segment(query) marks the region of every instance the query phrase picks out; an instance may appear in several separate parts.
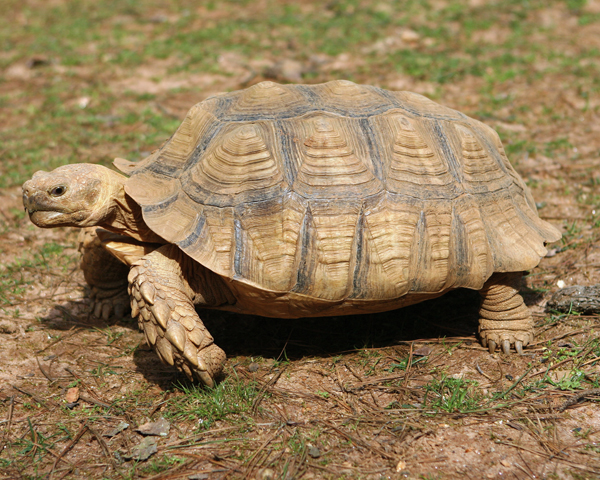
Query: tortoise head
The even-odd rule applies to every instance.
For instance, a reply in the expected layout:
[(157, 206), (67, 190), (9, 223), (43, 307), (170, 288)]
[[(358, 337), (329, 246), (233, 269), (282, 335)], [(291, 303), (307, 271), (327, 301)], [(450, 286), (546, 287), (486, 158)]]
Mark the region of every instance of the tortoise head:
[(60, 167), (50, 172), (37, 171), (33, 177), (23, 185), (23, 204), (33, 223), (40, 227), (76, 226), (80, 227), (95, 226), (100, 226), (110, 221), (119, 205), (117, 201), (125, 195), (123, 187), (126, 177), (99, 165), (87, 164), (73, 164)]

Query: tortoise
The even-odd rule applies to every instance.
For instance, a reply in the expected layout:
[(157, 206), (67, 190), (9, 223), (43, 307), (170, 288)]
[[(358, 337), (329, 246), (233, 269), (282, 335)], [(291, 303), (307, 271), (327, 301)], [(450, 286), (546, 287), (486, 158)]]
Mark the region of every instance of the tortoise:
[[(114, 165), (129, 177), (96, 164), (74, 164), (35, 174), (23, 187), (23, 203), (32, 221), (39, 227), (73, 226), (98, 227), (84, 243), (82, 269), (96, 296), (97, 313), (122, 309), (123, 290), (118, 287), (127, 275), (131, 313), (163, 362), (175, 366), (190, 378), (212, 386), (227, 358), (202, 323), (194, 307), (205, 307), (278, 318), (292, 318), (382, 312), (430, 299), (457, 288), (477, 289), (481, 296), (479, 331), (481, 342), (493, 353), (499, 346), (507, 355), (513, 347), (520, 355), (533, 338), (533, 320), (518, 291), (523, 272), (535, 267), (546, 254), (545, 244), (561, 238), (557, 228), (540, 219), (528, 188), (509, 162), (496, 131), (486, 125), (415, 93), (391, 91), (341, 80), (317, 85), (282, 85), (265, 81), (246, 89), (213, 96), (193, 106), (173, 136), (139, 164), (116, 158)], [(103, 248), (119, 259), (109, 260)]]

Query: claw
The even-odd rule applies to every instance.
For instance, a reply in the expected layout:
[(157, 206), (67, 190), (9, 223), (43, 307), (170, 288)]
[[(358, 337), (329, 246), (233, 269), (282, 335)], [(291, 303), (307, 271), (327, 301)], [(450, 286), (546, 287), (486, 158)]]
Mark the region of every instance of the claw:
[(104, 303), (102, 306), (102, 319), (104, 320), (108, 320), (110, 316), (112, 308), (111, 304), (107, 303)]
[(102, 310), (102, 304), (101, 302), (97, 302), (94, 308), (93, 316), (97, 318), (101, 318)]
[(505, 354), (510, 354), (510, 342), (508, 339), (504, 339), (502, 343), (502, 349)]
[(114, 312), (116, 317), (118, 318), (122, 318), (124, 316), (125, 310), (125, 306), (122, 304), (117, 304), (114, 308)]
[(214, 385), (214, 381), (206, 371), (201, 371), (195, 370), (194, 372), (197, 378), (205, 385), (209, 387), (213, 387)]
[(519, 355), (523, 355), (523, 345), (521, 341), (517, 340), (515, 343), (515, 348), (517, 352)]
[(490, 339), (489, 341), (488, 339), (488, 348), (490, 353), (492, 354), (495, 352), (496, 348), (496, 342)]

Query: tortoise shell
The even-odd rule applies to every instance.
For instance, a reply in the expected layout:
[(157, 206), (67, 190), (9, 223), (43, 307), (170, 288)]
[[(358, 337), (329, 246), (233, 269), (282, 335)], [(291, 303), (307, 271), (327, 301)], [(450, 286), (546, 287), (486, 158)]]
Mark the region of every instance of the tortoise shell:
[(378, 302), (382, 304), (412, 294), (434, 294), (458, 287), (480, 289), (493, 272), (523, 271), (535, 267), (546, 253), (544, 242), (559, 240), (560, 232), (538, 217), (531, 193), (509, 162), (496, 132), (486, 125), (415, 93), (390, 91), (345, 81), (335, 81), (319, 85), (280, 85), (265, 81), (245, 90), (214, 96), (194, 106), (174, 135), (164, 145), (132, 170), (125, 190), (141, 207), (148, 226), (167, 241), (176, 244), (191, 258), (234, 284), (243, 284), (255, 295), (293, 295), (310, 303)]

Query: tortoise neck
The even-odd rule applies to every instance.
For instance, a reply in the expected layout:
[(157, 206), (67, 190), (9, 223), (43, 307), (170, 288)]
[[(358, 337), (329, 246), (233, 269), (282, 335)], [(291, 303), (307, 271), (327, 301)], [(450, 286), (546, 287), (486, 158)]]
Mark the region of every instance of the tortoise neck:
[(164, 239), (153, 232), (144, 221), (141, 207), (130, 197), (126, 193), (124, 187), (126, 177), (117, 174), (118, 176), (111, 186), (111, 197), (114, 202), (109, 214), (99, 226), (109, 231), (123, 235), (125, 235), (144, 242), (159, 243), (166, 243)]

